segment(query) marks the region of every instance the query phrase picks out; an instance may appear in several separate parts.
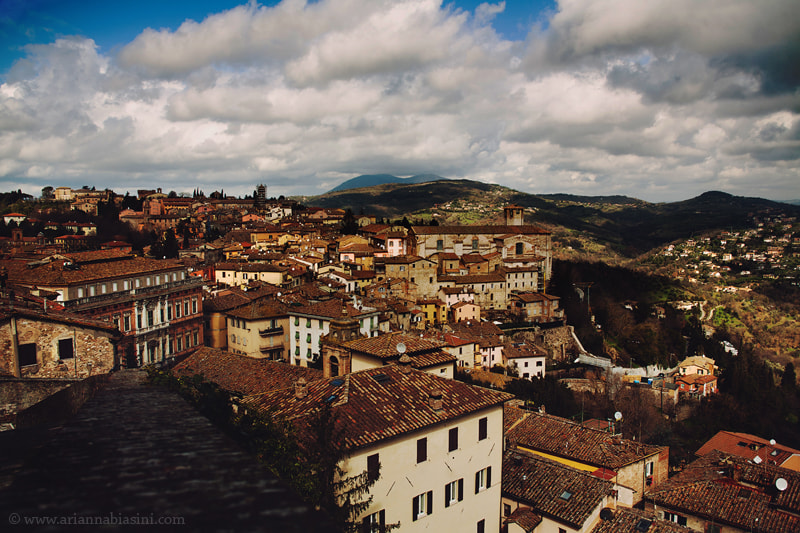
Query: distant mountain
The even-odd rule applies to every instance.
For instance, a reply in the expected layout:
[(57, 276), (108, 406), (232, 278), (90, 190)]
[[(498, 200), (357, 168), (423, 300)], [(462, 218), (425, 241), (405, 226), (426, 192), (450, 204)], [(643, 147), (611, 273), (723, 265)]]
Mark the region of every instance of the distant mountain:
[(334, 192), (380, 185), (397, 183), (402, 184), (417, 184), (448, 179), (437, 175), (429, 174), (425, 174), (417, 175), (406, 178), (402, 178), (387, 174), (376, 174), (374, 175), (361, 175), (346, 181), (334, 188), (328, 192)]
[(382, 218), (397, 219), (407, 216), (410, 221), (437, 213), (438, 220), (444, 222), (454, 209), (444, 207), (456, 202), (470, 207), (461, 209), (474, 215), (472, 220), (486, 223), (499, 222), (502, 205), (515, 204), (535, 210), (534, 214), (525, 216), (527, 222), (544, 226), (601, 243), (623, 256), (633, 258), (654, 248), (679, 239), (693, 237), (712, 230), (751, 228), (753, 215), (784, 213), (791, 216), (800, 216), (800, 207), (757, 198), (740, 197), (721, 192), (712, 191), (686, 201), (655, 204), (623, 196), (588, 197), (562, 194), (552, 195), (537, 195), (520, 192), (506, 187), (468, 180), (443, 180), (417, 184), (389, 183), (355, 190), (333, 191), (320, 196), (304, 198), (303, 203), (309, 206), (350, 209), (355, 213), (367, 213)]

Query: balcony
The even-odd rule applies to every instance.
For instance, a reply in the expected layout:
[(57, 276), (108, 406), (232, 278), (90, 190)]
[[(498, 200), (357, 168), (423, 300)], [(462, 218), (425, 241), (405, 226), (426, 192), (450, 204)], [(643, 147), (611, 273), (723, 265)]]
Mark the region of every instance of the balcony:
[(274, 328), (259, 329), (259, 336), (263, 338), (272, 336), (277, 335), (283, 335), (284, 330), (282, 326), (278, 326)]

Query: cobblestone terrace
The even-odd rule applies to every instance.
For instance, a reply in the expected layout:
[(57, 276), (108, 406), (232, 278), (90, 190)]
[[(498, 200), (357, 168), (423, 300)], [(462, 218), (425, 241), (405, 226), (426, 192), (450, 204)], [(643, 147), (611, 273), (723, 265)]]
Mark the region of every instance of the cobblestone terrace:
[(85, 518), (98, 516), (107, 521), (143, 518), (178, 517), (185, 525), (173, 525), (158, 529), (174, 531), (261, 531), (287, 532), (332, 531), (325, 518), (301, 502), (299, 498), (177, 395), (167, 390), (145, 384), (143, 371), (124, 370), (111, 376), (107, 385), (82, 407), (75, 417), (59, 427), (0, 433), (0, 531), (97, 531), (121, 529), (143, 531), (151, 527), (87, 526), (70, 527), (68, 522), (50, 526), (24, 525), (33, 517), (55, 517), (76, 522)]

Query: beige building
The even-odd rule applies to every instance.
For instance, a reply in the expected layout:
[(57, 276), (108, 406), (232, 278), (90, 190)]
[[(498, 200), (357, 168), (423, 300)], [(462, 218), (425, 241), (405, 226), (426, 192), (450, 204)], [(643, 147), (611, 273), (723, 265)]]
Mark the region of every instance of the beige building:
[(512, 398), (509, 394), (473, 386), (412, 369), (409, 365), (390, 365), (297, 385), (293, 391), (286, 389), (265, 394), (252, 400), (256, 406), (293, 422), (300, 429), (325, 401), (331, 405), (337, 419), (348, 426), (344, 444), (351, 455), (341, 465), (348, 476), (365, 473), (378, 477), (369, 492), (373, 502), (357, 519), (366, 528), (397, 524), (402, 532), (436, 532), (455, 531), (499, 533), (503, 443), (503, 403)]
[(265, 282), (278, 286), (284, 286), (288, 281), (287, 277), (288, 268), (274, 265), (267, 263), (224, 262), (215, 265), (215, 282), (238, 287), (247, 285), (254, 280)]
[(251, 303), (227, 312), (228, 350), (234, 353), (256, 358), (266, 358), (271, 360), (289, 362), (290, 335), (289, 316), (286, 306), (276, 301), (260, 303)]

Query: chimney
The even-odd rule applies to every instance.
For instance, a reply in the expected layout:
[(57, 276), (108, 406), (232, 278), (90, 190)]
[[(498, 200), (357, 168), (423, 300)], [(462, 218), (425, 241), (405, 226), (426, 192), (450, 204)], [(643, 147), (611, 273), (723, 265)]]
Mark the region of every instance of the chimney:
[(400, 358), (398, 362), (399, 362), (399, 369), (402, 374), (409, 374), (411, 370), (411, 359), (408, 355), (404, 353)]
[(295, 396), (297, 399), (301, 399), (305, 398), (308, 394), (308, 386), (307, 382), (304, 377), (300, 377), (294, 384), (295, 388)]
[(442, 410), (443, 406), (442, 398), (444, 393), (439, 389), (435, 389), (430, 392), (428, 400), (430, 406), (433, 410), (438, 411)]

